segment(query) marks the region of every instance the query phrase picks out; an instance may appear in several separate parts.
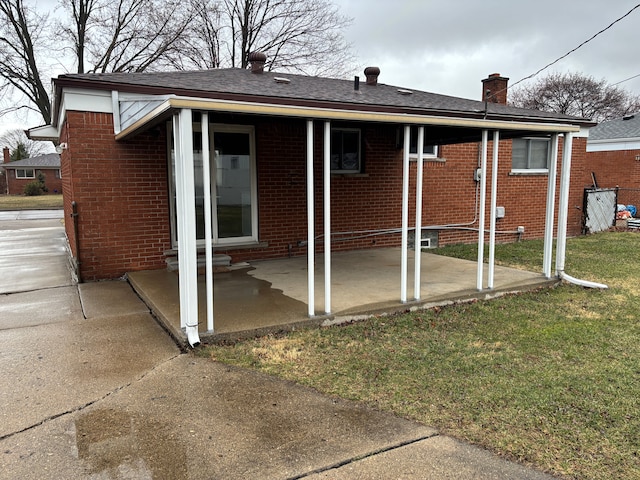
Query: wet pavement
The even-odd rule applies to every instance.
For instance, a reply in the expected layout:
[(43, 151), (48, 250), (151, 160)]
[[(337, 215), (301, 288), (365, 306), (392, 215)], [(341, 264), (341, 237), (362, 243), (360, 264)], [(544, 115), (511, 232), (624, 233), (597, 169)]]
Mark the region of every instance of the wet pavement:
[[(322, 395), (310, 389), (253, 371), (225, 366), (192, 353), (183, 354), (124, 280), (80, 285), (62, 285), (0, 296), (0, 479), (288, 479), (299, 478), (328, 479), (512, 479), (551, 479), (543, 474), (439, 434), (431, 428), (347, 401)], [(33, 223), (36, 236), (40, 226)]]

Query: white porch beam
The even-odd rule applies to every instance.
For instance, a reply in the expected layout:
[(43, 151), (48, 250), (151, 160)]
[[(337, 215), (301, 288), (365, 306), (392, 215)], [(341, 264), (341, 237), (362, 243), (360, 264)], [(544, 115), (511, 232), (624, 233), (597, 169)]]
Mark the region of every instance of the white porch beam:
[(492, 165), (490, 213), (489, 252), (488, 277), (487, 285), (489, 289), (494, 289), (495, 256), (496, 217), (497, 203), (498, 158), (499, 148), (499, 132), (497, 129), (493, 134)]
[(572, 133), (566, 132), (564, 137), (561, 176), (560, 193), (558, 212), (557, 239), (556, 256), (556, 274), (559, 275), (564, 271), (565, 265), (567, 226), (569, 198), (569, 190), (572, 153)]
[(307, 120), (307, 143), (306, 147), (307, 173), (306, 183), (307, 191), (307, 258), (308, 280), (308, 316), (311, 317), (315, 316), (315, 271), (314, 267), (315, 261), (315, 217), (314, 200), (315, 202), (314, 189), (313, 160), (313, 141), (314, 135), (313, 124), (313, 120)]
[(176, 161), (176, 190), (178, 226), (179, 230), (178, 257), (179, 265), (180, 313), (181, 327), (185, 329), (189, 344), (193, 347), (200, 343), (198, 328), (197, 256), (196, 233), (195, 187), (194, 172), (192, 116), (192, 110), (183, 108), (174, 118), (174, 138)]
[(487, 167), (488, 130), (482, 130), (481, 157), (481, 167), (480, 190), (479, 223), (478, 237), (477, 282), (477, 290), (481, 291), (483, 288), (483, 276), (484, 246), (486, 203), (486, 189)]
[(420, 300), (421, 296), (421, 250), (422, 246), (421, 242), (422, 232), (422, 212), (423, 190), (423, 170), (424, 126), (420, 126), (418, 130), (417, 149), (417, 169), (416, 192), (416, 207), (415, 230), (414, 238), (415, 254), (414, 277), (414, 300)]
[(331, 218), (331, 191), (330, 187), (331, 181), (331, 167), (330, 163), (331, 143), (331, 123), (328, 121), (324, 121), (324, 139), (323, 168), (324, 184), (323, 188), (324, 210), (324, 280), (325, 308), (325, 314), (331, 314)]
[(407, 303), (407, 284), (408, 262), (408, 225), (409, 181), (409, 161), (410, 139), (410, 126), (405, 124), (404, 133), (403, 156), (403, 176), (402, 203), (401, 248), (401, 303)]
[(559, 136), (557, 133), (551, 136), (551, 155), (549, 167), (547, 192), (546, 211), (543, 254), (543, 273), (546, 278), (550, 279), (552, 275), (553, 238), (555, 214), (555, 195), (557, 180), (557, 160), (559, 148)]
[(208, 113), (202, 112), (201, 128), (202, 142), (203, 178), (204, 200), (205, 240), (205, 256), (206, 266), (205, 283), (207, 314), (207, 330), (210, 334), (214, 332), (214, 295), (213, 262), (213, 251), (212, 232), (213, 220), (211, 204), (211, 176), (209, 130), (209, 118)]

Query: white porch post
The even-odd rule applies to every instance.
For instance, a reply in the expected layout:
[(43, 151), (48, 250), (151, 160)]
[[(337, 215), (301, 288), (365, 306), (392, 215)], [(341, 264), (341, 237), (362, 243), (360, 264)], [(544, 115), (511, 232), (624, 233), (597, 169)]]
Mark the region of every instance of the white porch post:
[(410, 139), (410, 126), (406, 125), (404, 129), (403, 160), (403, 179), (402, 202), (401, 255), (401, 303), (407, 303), (407, 284), (408, 262), (408, 214), (409, 192), (409, 161)]
[(307, 228), (308, 232), (307, 239), (307, 246), (308, 258), (307, 262), (308, 274), (308, 315), (312, 318), (315, 314), (315, 287), (314, 289), (315, 275), (314, 265), (315, 259), (315, 231), (314, 227), (315, 221), (314, 196), (313, 154), (313, 139), (314, 135), (313, 128), (313, 120), (307, 120), (307, 150), (306, 154), (307, 164)]
[(174, 118), (174, 138), (176, 161), (176, 190), (178, 233), (179, 288), (180, 292), (180, 315), (181, 327), (185, 328), (189, 344), (193, 347), (200, 343), (198, 328), (197, 254), (196, 235), (195, 189), (192, 126), (192, 113), (190, 109), (182, 109)]
[(482, 130), (481, 163), (480, 194), (479, 220), (478, 243), (477, 277), (477, 290), (481, 291), (483, 288), (483, 272), (484, 250), (485, 217), (486, 203), (486, 188), (487, 166), (488, 130)]
[(557, 163), (559, 138), (559, 134), (553, 134), (551, 140), (551, 155), (549, 167), (547, 194), (545, 227), (544, 240), (543, 269), (543, 273), (547, 279), (551, 279), (552, 265), (553, 236), (555, 213), (555, 196), (557, 177)]
[(571, 166), (572, 142), (572, 133), (567, 132), (564, 134), (563, 153), (561, 176), (560, 194), (558, 212), (557, 240), (556, 255), (556, 272), (558, 276), (563, 272), (565, 267), (566, 244), (568, 213), (570, 176)]
[(330, 157), (331, 149), (331, 123), (325, 120), (324, 127), (324, 150), (323, 154), (324, 186), (324, 246), (324, 278), (325, 282), (324, 286), (325, 300), (325, 314), (331, 314), (331, 195), (330, 191), (331, 175)]
[(212, 227), (213, 221), (211, 203), (211, 178), (209, 132), (209, 126), (208, 113), (203, 112), (201, 123), (202, 145), (203, 173), (204, 201), (205, 238), (206, 284), (207, 326), (207, 332), (214, 333), (214, 300), (213, 265)]
[(495, 255), (496, 216), (497, 202), (497, 191), (498, 169), (499, 137), (499, 131), (495, 130), (493, 134), (492, 176), (491, 181), (491, 203), (490, 210), (491, 214), (490, 221), (489, 246), (488, 284), (488, 289), (494, 289)]
[(418, 131), (417, 154), (418, 152), (417, 164), (416, 199), (416, 212), (414, 242), (415, 252), (414, 281), (414, 300), (420, 300), (421, 296), (421, 257), (422, 217), (423, 183), (423, 160), (424, 138), (424, 127), (420, 126)]

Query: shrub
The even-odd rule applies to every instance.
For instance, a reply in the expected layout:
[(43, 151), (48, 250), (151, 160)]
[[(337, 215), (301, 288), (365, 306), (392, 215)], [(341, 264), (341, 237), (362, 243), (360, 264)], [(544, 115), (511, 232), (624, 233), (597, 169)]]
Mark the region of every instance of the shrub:
[(24, 188), (24, 194), (27, 196), (37, 196), (42, 194), (43, 192), (42, 185), (40, 182), (36, 181), (32, 181), (32, 182), (27, 183)]

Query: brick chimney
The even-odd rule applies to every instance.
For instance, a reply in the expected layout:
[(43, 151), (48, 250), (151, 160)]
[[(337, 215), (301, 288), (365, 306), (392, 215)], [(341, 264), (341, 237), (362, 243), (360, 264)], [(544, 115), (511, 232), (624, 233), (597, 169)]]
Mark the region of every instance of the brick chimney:
[(10, 161), (10, 151), (8, 147), (4, 147), (3, 150), (3, 163), (9, 163)]
[(366, 77), (366, 84), (369, 85), (373, 85), (373, 86), (377, 85), (378, 77), (380, 73), (380, 69), (378, 67), (372, 66), (370, 67), (365, 68), (364, 73)]
[(266, 60), (266, 55), (261, 52), (250, 52), (248, 58), (248, 60), (251, 65), (251, 72), (257, 74), (262, 74), (264, 71), (264, 67)]
[(503, 77), (498, 73), (493, 73), (488, 76), (488, 78), (482, 80), (483, 87), (482, 96), (482, 100), (492, 103), (507, 104), (507, 91), (509, 78)]

